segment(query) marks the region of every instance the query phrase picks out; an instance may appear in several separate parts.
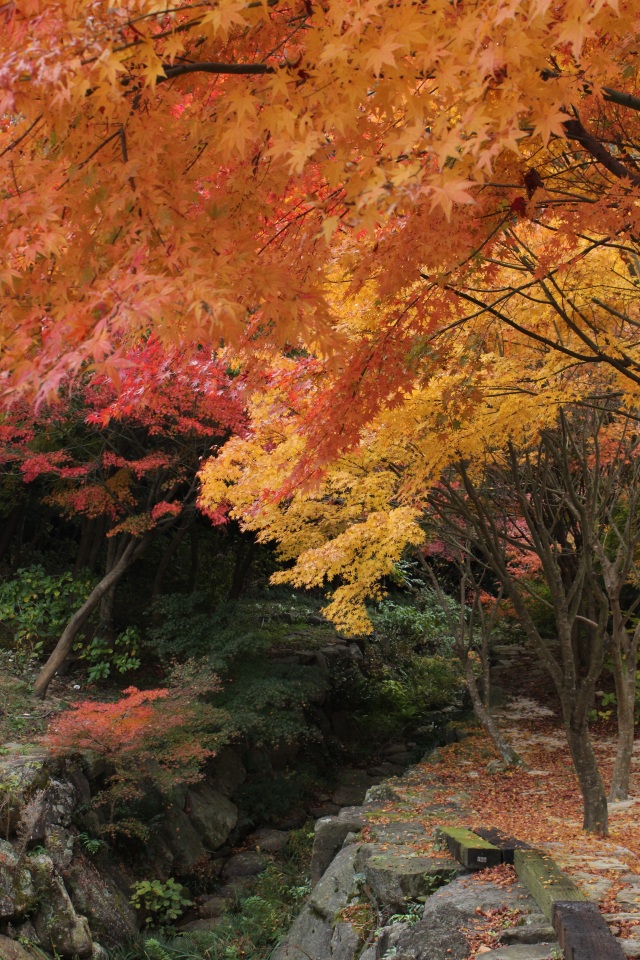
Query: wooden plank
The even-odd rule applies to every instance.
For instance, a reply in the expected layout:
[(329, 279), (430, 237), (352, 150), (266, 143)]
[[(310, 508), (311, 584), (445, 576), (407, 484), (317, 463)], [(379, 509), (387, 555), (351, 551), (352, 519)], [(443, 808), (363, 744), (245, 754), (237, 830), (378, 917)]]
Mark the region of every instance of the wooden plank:
[(565, 960), (625, 960), (625, 955), (619, 943), (611, 933), (606, 922), (597, 909), (596, 904), (590, 902), (560, 901), (553, 904), (553, 926), (560, 945), (563, 949)]
[(585, 901), (586, 897), (567, 875), (563, 873), (548, 854), (532, 849), (516, 849), (514, 853), (514, 863), (518, 876), (535, 899), (546, 918), (551, 922), (553, 918), (553, 903), (563, 901)]
[(491, 843), (481, 838), (466, 828), (442, 828), (439, 833), (446, 843), (451, 854), (466, 867), (473, 870), (496, 866), (502, 862), (502, 855), (500, 850)]
[(489, 828), (480, 827), (472, 829), (475, 834), (488, 841), (501, 849), (503, 863), (514, 864), (514, 853), (516, 849), (531, 849), (530, 845), (511, 836), (502, 832), (496, 828)]

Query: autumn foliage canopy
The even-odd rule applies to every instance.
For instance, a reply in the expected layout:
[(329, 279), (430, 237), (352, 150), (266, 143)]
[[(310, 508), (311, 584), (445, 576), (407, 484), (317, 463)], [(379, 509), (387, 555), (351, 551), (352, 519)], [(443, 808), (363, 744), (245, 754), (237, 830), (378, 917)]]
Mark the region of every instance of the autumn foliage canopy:
[[(217, 519), (230, 515), (266, 542), (276, 541), (289, 565), (276, 579), (333, 592), (327, 614), (348, 631), (369, 630), (365, 601), (377, 595), (406, 548), (423, 544), (431, 491), (453, 470), (469, 480), (468, 494), (507, 463), (507, 450), (530, 467), (540, 436), (555, 444), (560, 412), (604, 410), (595, 433), (603, 438), (617, 417), (636, 417), (640, 379), (638, 285), (640, 278), (640, 103), (638, 92), (640, 6), (637, 0), (431, 0), (177, 0), (134, 0), (123, 8), (102, 0), (13, 0), (0, 8), (0, 174), (3, 192), (0, 238), (7, 255), (0, 271), (0, 384), (5, 402), (43, 404), (87, 375), (115, 390), (98, 417), (138, 416), (136, 350), (194, 359), (175, 389), (196, 381), (199, 356), (223, 367), (232, 387), (241, 370), (242, 401), (251, 418), (202, 469), (201, 508)], [(150, 511), (151, 526), (175, 509), (165, 496)], [(155, 416), (155, 388), (171, 370), (161, 364), (148, 382)], [(582, 677), (568, 644), (562, 668)], [(58, 476), (77, 465), (48, 458)]]
[[(7, 255), (0, 276), (0, 343), (5, 385), (49, 391), (88, 360), (109, 374), (121, 363), (132, 339), (151, 329), (164, 338), (255, 346), (256, 339), (320, 350), (355, 349), (342, 328), (342, 297), (365, 289), (378, 304), (373, 329), (366, 320), (359, 330), (375, 363), (449, 323), (461, 304), (452, 292), (462, 267), (503, 239), (505, 222), (540, 218), (544, 254), (533, 271), (560, 269), (585, 255), (584, 245), (614, 234), (620, 244), (638, 232), (633, 192), (640, 182), (632, 154), (638, 14), (635, 2), (614, 0), (484, 0), (478, 4), (373, 0), (291, 0), (182, 0), (172, 5), (144, 0), (117, 7), (104, 0), (13, 0), (2, 7), (0, 42), (2, 48), (0, 166), (3, 194), (0, 234)], [(361, 345), (346, 374), (352, 384), (366, 362)], [(497, 267), (480, 260), (480, 285), (494, 284)]]

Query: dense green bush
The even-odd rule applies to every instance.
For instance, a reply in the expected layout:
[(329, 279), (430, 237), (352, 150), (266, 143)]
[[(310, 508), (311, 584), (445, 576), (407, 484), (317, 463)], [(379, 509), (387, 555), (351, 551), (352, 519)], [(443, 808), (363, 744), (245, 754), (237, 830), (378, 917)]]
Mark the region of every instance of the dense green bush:
[[(38, 657), (50, 646), (58, 640), (69, 619), (84, 602), (95, 585), (95, 579), (89, 575), (74, 577), (70, 571), (59, 575), (48, 574), (40, 564), (17, 570), (14, 577), (0, 582), (0, 635), (13, 653), (13, 665), (19, 669)], [(124, 674), (140, 667), (140, 632), (130, 625), (111, 641), (97, 634), (89, 639), (78, 639), (73, 648), (78, 659), (86, 663), (88, 681), (104, 680), (114, 672)], [(95, 625), (97, 613), (89, 622)]]
[(185, 888), (170, 877), (167, 881), (155, 880), (143, 880), (133, 884), (130, 902), (136, 909), (144, 914), (146, 924), (152, 927), (157, 927), (161, 928), (169, 926), (182, 915), (187, 907), (192, 905), (192, 901), (185, 895)]
[(305, 710), (309, 703), (321, 693), (325, 682), (319, 671), (275, 656), (300, 645), (299, 630), (304, 627), (304, 647), (313, 646), (315, 631), (326, 639), (327, 626), (308, 622), (313, 609), (299, 602), (286, 604), (254, 599), (225, 605), (214, 611), (208, 611), (204, 595), (185, 596), (173, 595), (164, 597), (158, 608), (159, 624), (149, 630), (154, 651), (161, 661), (191, 657), (198, 659), (202, 669), (216, 674), (222, 680), (222, 691), (215, 695), (215, 704), (230, 714), (236, 732), (258, 743), (274, 743), (318, 736), (317, 730), (308, 721)]
[[(430, 712), (462, 701), (464, 685), (459, 663), (453, 651), (454, 640), (450, 633), (446, 616), (434, 591), (423, 587), (412, 600), (387, 599), (371, 612), (375, 632), (367, 642), (362, 674), (347, 663), (338, 666), (332, 677), (332, 702), (338, 707), (353, 713), (358, 723), (359, 735), (355, 745), (386, 740), (413, 726), (421, 726), (421, 720)], [(458, 616), (459, 606), (452, 598), (450, 602), (453, 612)]]
[(78, 654), (78, 658), (86, 662), (88, 667), (88, 681), (106, 680), (114, 671), (122, 675), (137, 670), (141, 664), (141, 637), (139, 632), (134, 626), (129, 626), (112, 640), (98, 634), (87, 643), (81, 642), (74, 644), (74, 649)]
[[(372, 615), (376, 641), (382, 653), (390, 657), (411, 657), (420, 652), (446, 655), (450, 653), (454, 642), (445, 613), (435, 592), (429, 588), (423, 588), (416, 601), (409, 603), (399, 603), (390, 599), (383, 601)], [(459, 616), (459, 605), (451, 598), (450, 607), (455, 616)]]
[(73, 612), (86, 600), (93, 586), (92, 578), (87, 576), (76, 578), (69, 572), (58, 575), (49, 575), (40, 564), (18, 570), (13, 578), (0, 583), (0, 627), (6, 643), (14, 647), (17, 660), (23, 662), (40, 655), (49, 643), (57, 640)]

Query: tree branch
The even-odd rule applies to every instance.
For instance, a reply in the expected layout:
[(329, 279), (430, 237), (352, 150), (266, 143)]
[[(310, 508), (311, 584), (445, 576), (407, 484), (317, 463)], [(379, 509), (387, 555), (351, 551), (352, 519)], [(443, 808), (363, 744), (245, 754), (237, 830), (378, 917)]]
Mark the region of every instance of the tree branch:
[(199, 63), (188, 63), (172, 65), (163, 65), (165, 75), (157, 78), (158, 83), (184, 75), (199, 72), (221, 75), (261, 75), (275, 73), (275, 67), (262, 63), (247, 64), (212, 62), (203, 62)]
[(629, 108), (640, 111), (640, 98), (630, 94), (624, 93), (608, 87), (603, 87), (603, 98), (608, 101), (613, 102), (621, 106), (629, 107)]
[(634, 173), (621, 162), (611, 155), (601, 142), (588, 132), (578, 118), (566, 120), (562, 125), (568, 139), (577, 141), (584, 149), (616, 177), (622, 180), (628, 179), (633, 186), (640, 186), (640, 175)]

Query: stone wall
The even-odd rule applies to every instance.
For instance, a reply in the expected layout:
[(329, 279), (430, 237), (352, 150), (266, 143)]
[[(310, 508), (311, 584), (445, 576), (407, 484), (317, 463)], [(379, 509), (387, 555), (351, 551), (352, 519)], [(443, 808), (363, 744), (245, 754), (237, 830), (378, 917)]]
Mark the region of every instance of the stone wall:
[(313, 892), (286, 937), (272, 955), (272, 960), (404, 960), (465, 960), (469, 955), (469, 940), (479, 916), (506, 908), (517, 917), (517, 924), (504, 930), (498, 948), (484, 953), (482, 960), (544, 960), (558, 948), (553, 931), (525, 888), (518, 882), (505, 886), (490, 882), (475, 883), (469, 872), (446, 855), (428, 857), (420, 853), (421, 842), (428, 838), (424, 824), (415, 819), (381, 822), (381, 803), (393, 798), (391, 784), (371, 791), (364, 806), (342, 810), (338, 816), (323, 818), (316, 824), (312, 866)]

